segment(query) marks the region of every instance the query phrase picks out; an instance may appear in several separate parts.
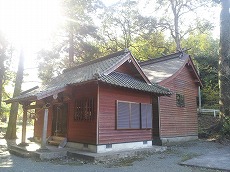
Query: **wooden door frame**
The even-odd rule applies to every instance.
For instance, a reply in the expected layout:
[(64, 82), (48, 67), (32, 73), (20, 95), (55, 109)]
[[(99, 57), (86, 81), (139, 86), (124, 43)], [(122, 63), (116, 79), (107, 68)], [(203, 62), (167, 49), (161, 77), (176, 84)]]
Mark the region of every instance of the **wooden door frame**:
[[(58, 132), (56, 131), (57, 123), (55, 126), (56, 121), (57, 117), (56, 119), (57, 113), (57, 108), (59, 107), (63, 107), (61, 108), (65, 110), (64, 111), (66, 111), (66, 113), (65, 115), (65, 112), (63, 112), (62, 113), (61, 115), (62, 117), (65, 116), (64, 119), (65, 117), (65, 125), (63, 125), (64, 123), (61, 123), (62, 127), (64, 126), (65, 127), (63, 135), (60, 134), (62, 133), (58, 133), (62, 136), (65, 137), (67, 137), (68, 129), (68, 120), (69, 106), (68, 102), (64, 102), (60, 104), (54, 104), (53, 107), (52, 123), (52, 128), (51, 128), (52, 130), (51, 131), (52, 135), (57, 135), (58, 137), (58, 135), (54, 133)], [(66, 110), (64, 109), (66, 108)]]

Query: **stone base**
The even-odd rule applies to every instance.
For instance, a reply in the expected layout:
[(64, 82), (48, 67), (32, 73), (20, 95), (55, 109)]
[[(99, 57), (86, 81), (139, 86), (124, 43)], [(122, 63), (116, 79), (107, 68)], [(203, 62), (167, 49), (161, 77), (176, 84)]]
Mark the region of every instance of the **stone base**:
[(154, 145), (161, 146), (162, 146), (162, 140), (159, 138), (153, 138), (152, 144)]
[(28, 143), (22, 142), (23, 143), (19, 143), (18, 146), (23, 147), (25, 147), (29, 145)]
[(31, 155), (34, 157), (38, 158), (42, 160), (47, 160), (61, 158), (67, 156), (67, 150), (58, 150), (52, 151), (48, 150), (46, 151), (44, 150), (42, 151), (38, 150), (40, 151), (31, 152)]

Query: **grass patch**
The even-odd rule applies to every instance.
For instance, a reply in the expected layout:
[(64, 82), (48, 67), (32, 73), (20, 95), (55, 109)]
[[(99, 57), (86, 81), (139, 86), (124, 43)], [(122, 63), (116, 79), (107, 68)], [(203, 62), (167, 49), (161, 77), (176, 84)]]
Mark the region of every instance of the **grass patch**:
[(83, 161), (79, 159), (72, 158), (66, 157), (62, 157), (64, 158), (60, 158), (49, 160), (50, 163), (58, 165), (64, 165), (77, 166), (81, 166), (88, 163), (86, 162), (88, 161)]
[(193, 153), (188, 153), (183, 155), (182, 154), (181, 161), (184, 162), (191, 159), (196, 157), (200, 155), (199, 154)]
[(119, 167), (132, 166), (135, 161), (140, 161), (144, 159), (144, 157), (140, 156), (133, 156), (129, 157), (121, 158), (115, 160), (111, 160), (112, 162), (107, 163), (109, 162), (107, 162), (105, 167), (110, 168), (115, 167)]

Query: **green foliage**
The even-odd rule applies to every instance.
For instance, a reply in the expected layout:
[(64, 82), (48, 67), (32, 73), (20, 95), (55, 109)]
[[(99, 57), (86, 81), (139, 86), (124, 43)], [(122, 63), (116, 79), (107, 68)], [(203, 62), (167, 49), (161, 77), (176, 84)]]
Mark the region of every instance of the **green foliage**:
[(125, 0), (126, 1), (121, 1), (117, 3), (112, 6), (104, 8), (104, 12), (100, 15), (100, 17), (102, 21), (102, 27), (100, 31), (103, 39), (101, 41), (101, 45), (103, 48), (102, 50), (115, 52), (122, 49), (131, 47), (133, 42), (134, 37), (141, 31), (139, 31), (141, 23), (139, 22), (140, 16), (139, 12), (138, 11), (138, 6), (137, 2), (133, 1)]
[(223, 122), (222, 133), (224, 136), (230, 137), (230, 117), (225, 117)]
[(154, 32), (150, 34), (147, 34), (137, 37), (134, 42), (132, 47), (130, 49), (135, 56), (137, 58), (142, 61), (146, 60), (150, 58), (155, 58), (161, 56), (165, 54), (170, 54), (175, 49), (175, 45), (174, 42), (168, 40), (168, 42), (166, 39), (163, 33), (161, 32)]
[(99, 1), (95, 0), (64, 0), (62, 3), (63, 12), (65, 17), (64, 19), (65, 21), (64, 27), (60, 28), (59, 38), (58, 36), (54, 38), (54, 43), (52, 48), (47, 50), (42, 50), (39, 52), (37, 57), (39, 65), (38, 64), (39, 78), (43, 81), (43, 85), (47, 83), (54, 77), (60, 74), (64, 70), (62, 69), (68, 68), (82, 62), (90, 60), (97, 57), (99, 53), (99, 48), (96, 44), (96, 40), (100, 38), (97, 33), (97, 29), (93, 22), (92, 15), (96, 9), (100, 7)]
[(212, 23), (209, 21), (205, 20), (202, 16), (197, 13), (198, 10), (202, 11), (203, 6), (204, 7), (208, 8), (208, 5), (212, 6), (210, 0), (173, 0), (167, 1), (169, 0), (156, 0), (156, 11), (160, 13), (163, 11), (165, 13), (159, 17), (158, 24), (159, 22), (159, 27), (169, 32), (171, 36), (174, 40), (176, 44), (176, 50), (180, 50), (184, 47), (180, 45), (182, 44), (181, 43), (185, 38), (186, 40), (187, 35), (195, 31), (198, 31), (203, 33), (210, 30), (212, 27)]
[(60, 59), (60, 56), (58, 52), (55, 52), (55, 50), (41, 50), (38, 54), (37, 58), (38, 62), (38, 71), (39, 69), (38, 77), (42, 80), (44, 84), (48, 83), (54, 77), (60, 74), (63, 68), (63, 59)]
[[(112, 6), (105, 8), (101, 16), (102, 23), (102, 27), (100, 31), (102, 36), (101, 35), (102, 39), (100, 43), (102, 52), (114, 52), (118, 51), (122, 49), (128, 48), (132, 50), (137, 50), (149, 41), (144, 39), (149, 37), (150, 35), (154, 35), (154, 33), (157, 33), (156, 28), (157, 23), (155, 17), (146, 17), (141, 15), (139, 11), (137, 1), (123, 0), (125, 1), (120, 1)], [(146, 44), (146, 49), (148, 46)], [(140, 46), (139, 44), (140, 41)]]
[(204, 87), (202, 89), (202, 106), (205, 108), (213, 108), (218, 109), (219, 107), (218, 100), (219, 102), (219, 98), (218, 77), (218, 40), (214, 40), (209, 34), (197, 34), (191, 33), (189, 37), (181, 43), (185, 47), (190, 48), (189, 53), (194, 59), (199, 71), (202, 81)]
[(5, 86), (8, 85), (10, 80), (12, 76), (10, 70), (9, 70), (11, 62), (11, 57), (12, 49), (9, 43), (2, 32), (0, 30), (0, 118), (5, 116), (7, 109), (2, 101), (2, 100), (6, 98), (7, 92), (6, 94)]
[(96, 0), (64, 0), (63, 3), (63, 9), (65, 17), (65, 24), (63, 29), (62, 30), (64, 34), (63, 36), (65, 37), (61, 45), (62, 45), (60, 50), (66, 52), (68, 57), (70, 61), (70, 63), (75, 62), (81, 62), (89, 60), (93, 58), (98, 52), (98, 47), (92, 42), (96, 42), (94, 40), (101, 39), (98, 35), (97, 28), (94, 24), (92, 16), (96, 11), (97, 8), (101, 8), (101, 6), (100, 1)]

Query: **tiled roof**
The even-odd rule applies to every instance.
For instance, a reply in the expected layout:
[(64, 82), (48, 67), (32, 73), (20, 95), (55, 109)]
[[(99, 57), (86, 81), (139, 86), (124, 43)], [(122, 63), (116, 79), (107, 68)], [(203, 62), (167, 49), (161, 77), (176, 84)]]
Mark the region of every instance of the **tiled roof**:
[(111, 72), (110, 74), (106, 76), (104, 74), (99, 80), (104, 82), (110, 84), (127, 88), (143, 91), (148, 92), (150, 92), (163, 95), (170, 95), (171, 93), (168, 89), (163, 87), (156, 84), (146, 84), (145, 82), (135, 78), (129, 75), (122, 73), (115, 72)]
[(176, 53), (167, 56), (163, 56), (163, 57), (153, 59), (140, 63), (141, 67), (145, 74), (152, 83), (158, 83), (164, 80), (165, 79), (170, 77), (178, 71), (187, 61), (189, 57), (189, 55), (180, 53)]
[(51, 95), (55, 92), (56, 93), (60, 92), (64, 90), (66, 86), (74, 84), (78, 84), (93, 80), (99, 80), (106, 83), (110, 84), (142, 91), (151, 92), (162, 95), (167, 95), (172, 93), (169, 90), (163, 87), (156, 85), (150, 85), (145, 82), (124, 74), (113, 72), (113, 68), (114, 69), (132, 57), (130, 51), (122, 51), (85, 63), (81, 64), (77, 66), (66, 70), (60, 75), (55, 78), (47, 85), (41, 88), (19, 96), (10, 100), (21, 100), (28, 99), (32, 100), (41, 99)]

